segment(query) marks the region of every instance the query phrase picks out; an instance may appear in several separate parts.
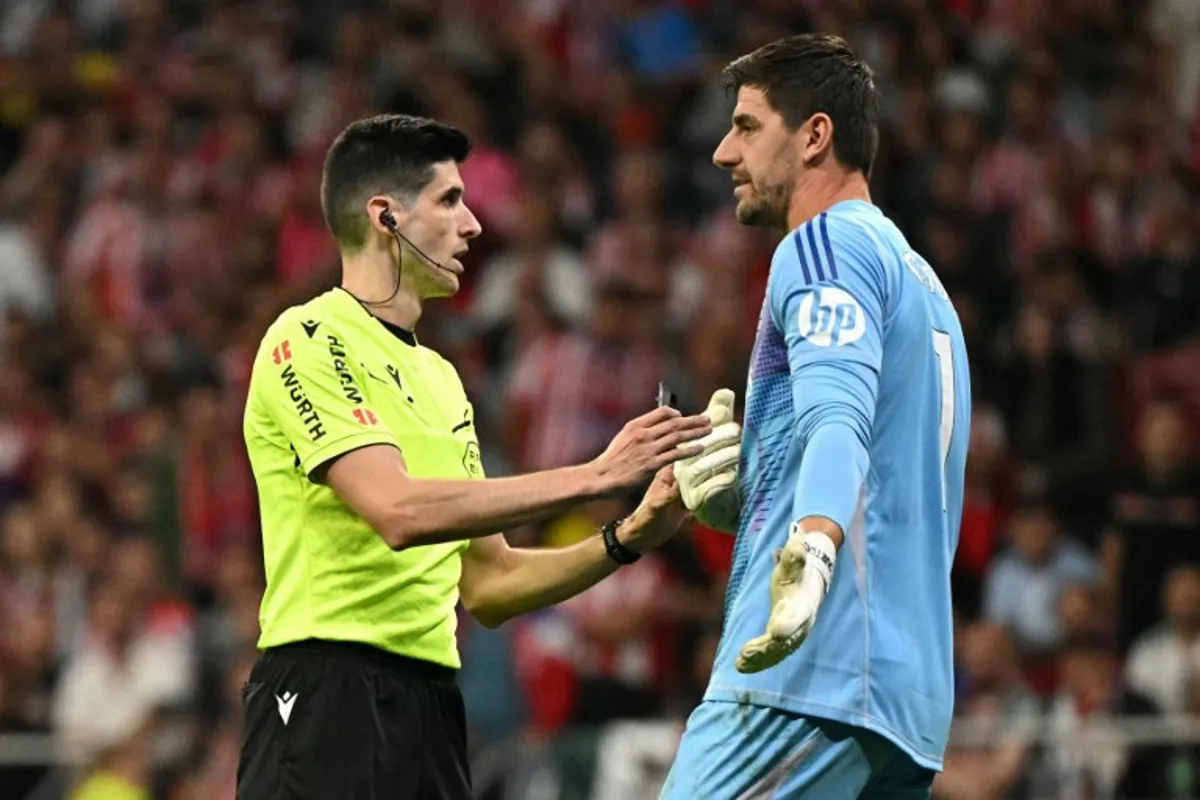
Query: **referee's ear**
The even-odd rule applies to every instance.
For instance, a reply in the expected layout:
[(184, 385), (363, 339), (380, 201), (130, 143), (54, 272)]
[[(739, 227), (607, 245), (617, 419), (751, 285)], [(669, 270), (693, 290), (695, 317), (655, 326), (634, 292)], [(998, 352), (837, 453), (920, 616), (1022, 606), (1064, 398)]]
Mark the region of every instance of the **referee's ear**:
[(379, 234), (385, 236), (391, 236), (391, 231), (388, 225), (389, 215), (391, 220), (390, 224), (394, 226), (398, 224), (398, 220), (403, 209), (398, 205), (394, 199), (386, 195), (374, 195), (367, 201), (366, 209), (368, 224)]

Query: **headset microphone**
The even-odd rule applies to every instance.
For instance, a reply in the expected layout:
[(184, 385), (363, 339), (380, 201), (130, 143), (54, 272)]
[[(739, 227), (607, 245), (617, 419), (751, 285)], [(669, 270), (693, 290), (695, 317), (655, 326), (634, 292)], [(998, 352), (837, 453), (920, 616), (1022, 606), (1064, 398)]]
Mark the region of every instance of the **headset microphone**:
[[(433, 259), (398, 230), (398, 224), (391, 210), (386, 208), (379, 213), (378, 221), (389, 231), (399, 244), (406, 245), (428, 263), (439, 269), (456, 274), (439, 262)], [(355, 297), (363, 306), (382, 306), (391, 302), (400, 291), (402, 281), (399, 268), (398, 267), (395, 287), (392, 293), (388, 298), (378, 301), (370, 301)]]
[(391, 210), (386, 208), (379, 214), (379, 221), (398, 241), (406, 245), (428, 263), (439, 269), (455, 274), (455, 272), (431, 257), (418, 247), (406, 236), (398, 230), (398, 225)]

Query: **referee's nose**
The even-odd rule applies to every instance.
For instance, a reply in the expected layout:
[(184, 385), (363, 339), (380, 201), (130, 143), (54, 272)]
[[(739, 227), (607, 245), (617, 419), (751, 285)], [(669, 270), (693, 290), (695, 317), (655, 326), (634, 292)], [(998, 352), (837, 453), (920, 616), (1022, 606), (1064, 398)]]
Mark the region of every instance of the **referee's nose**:
[(465, 203), (461, 205), (462, 213), (459, 223), (459, 236), (465, 240), (469, 240), (475, 238), (481, 234), (482, 228), (480, 223), (468, 206)]

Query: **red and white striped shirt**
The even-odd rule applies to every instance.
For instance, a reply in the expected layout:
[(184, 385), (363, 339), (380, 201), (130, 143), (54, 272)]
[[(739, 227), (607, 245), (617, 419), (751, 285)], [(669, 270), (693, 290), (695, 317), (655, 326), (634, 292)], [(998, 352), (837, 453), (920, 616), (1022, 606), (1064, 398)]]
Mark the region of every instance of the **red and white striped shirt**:
[(530, 424), (517, 456), (522, 470), (550, 469), (580, 462), (598, 455), (628, 420), (651, 409), (664, 365), (661, 353), (655, 349), (607, 345), (580, 334), (549, 334), (534, 342), (520, 357), (509, 379), (508, 401), (527, 414)]

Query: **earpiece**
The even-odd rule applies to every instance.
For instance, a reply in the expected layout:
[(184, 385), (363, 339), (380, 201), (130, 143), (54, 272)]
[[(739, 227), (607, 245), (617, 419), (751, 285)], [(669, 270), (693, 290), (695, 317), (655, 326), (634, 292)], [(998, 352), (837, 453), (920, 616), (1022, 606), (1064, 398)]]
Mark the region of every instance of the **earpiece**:
[(395, 232), (397, 227), (397, 223), (393, 214), (390, 209), (386, 208), (379, 213), (379, 222), (390, 231)]

